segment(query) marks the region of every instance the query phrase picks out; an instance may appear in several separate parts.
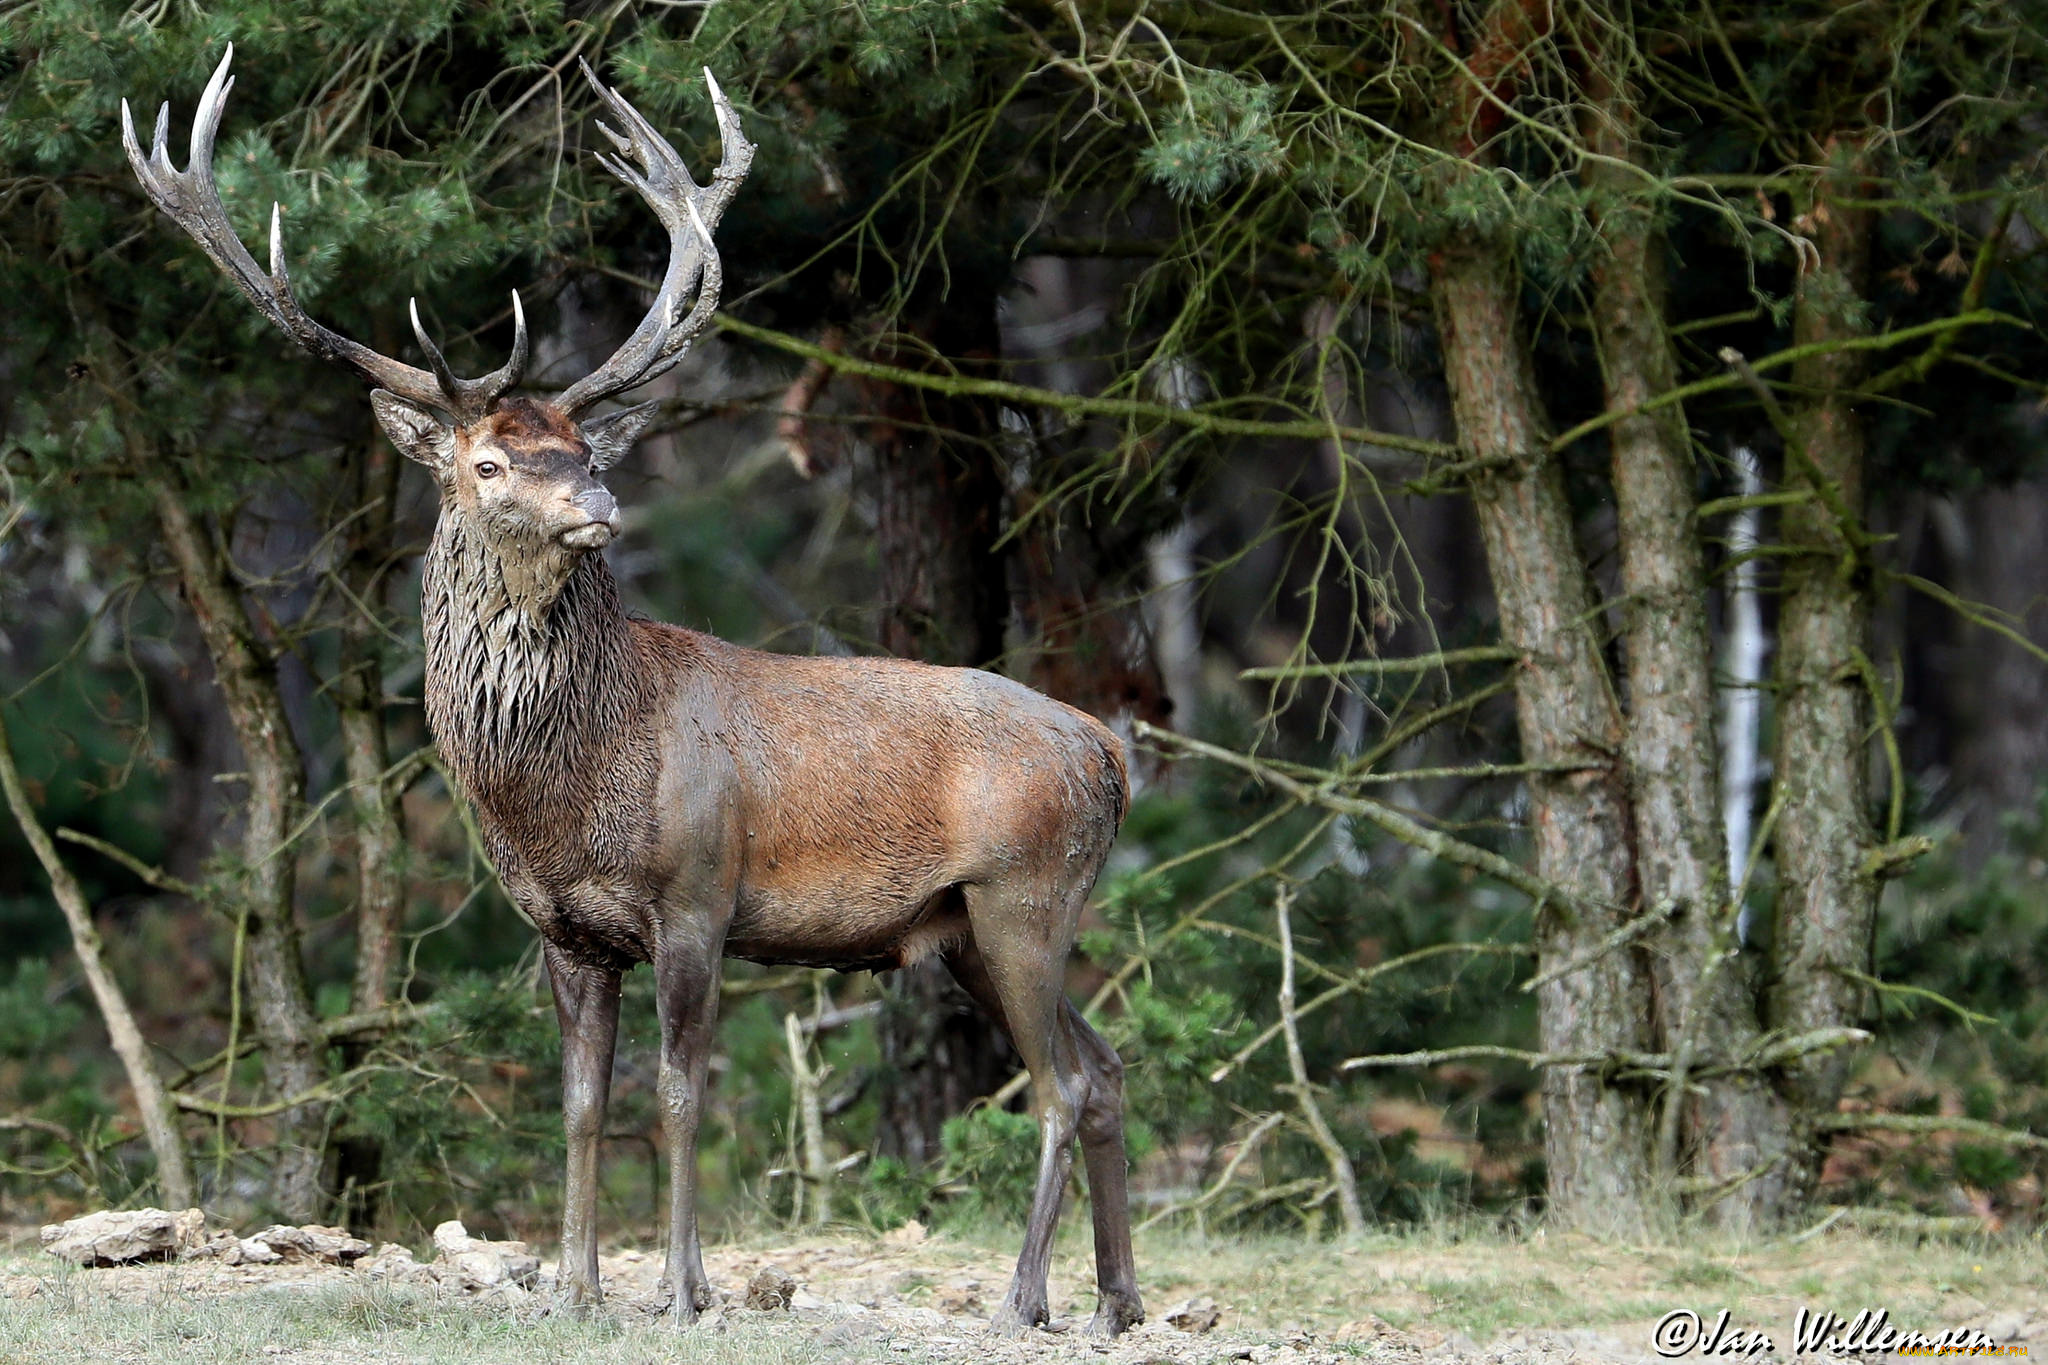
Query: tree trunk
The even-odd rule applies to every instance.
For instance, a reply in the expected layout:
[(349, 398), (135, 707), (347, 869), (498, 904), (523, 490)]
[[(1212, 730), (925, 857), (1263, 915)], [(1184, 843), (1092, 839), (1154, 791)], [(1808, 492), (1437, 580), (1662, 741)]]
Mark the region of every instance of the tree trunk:
[[(1168, 726), (1171, 707), (1142, 609), (1143, 577), (1148, 567), (1146, 541), (1126, 534), (1120, 543), (1103, 539), (1087, 522), (1086, 509), (1065, 507), (1042, 514), (1019, 538), (1020, 581), (1019, 612), (1030, 638), (1028, 677), (1033, 686), (1104, 721), (1128, 737), (1133, 719)], [(1042, 487), (1055, 479), (1033, 479)]]
[[(1874, 842), (1868, 811), (1869, 663), (1865, 646), (1871, 588), (1866, 546), (1858, 542), (1864, 497), (1864, 436), (1853, 393), (1863, 365), (1857, 351), (1840, 350), (1796, 361), (1791, 385), (1810, 398), (1789, 418), (1785, 484), (1815, 495), (1784, 510), (1785, 564), (1780, 607), (1775, 765), (1780, 816), (1775, 831), (1778, 885), (1772, 1025), (1792, 1033), (1858, 1023), (1867, 1008), (1866, 988), (1842, 971), (1870, 972), (1878, 885), (1865, 864)], [(1800, 220), (1820, 255), (1798, 280), (1794, 306), (1795, 343), (1803, 345), (1851, 340), (1864, 334), (1861, 306), (1869, 264), (1871, 214), (1843, 202), (1859, 196), (1866, 147), (1843, 139), (1828, 147), (1835, 168), (1815, 178)], [(1850, 1066), (1842, 1050), (1797, 1059), (1786, 1068), (1787, 1094), (1803, 1117), (1834, 1111)], [(1817, 1179), (1823, 1151), (1810, 1144), (1791, 1171), (1795, 1197), (1804, 1197)]]
[[(2048, 671), (2037, 656), (2001, 634), (1951, 616), (1953, 656), (1964, 664), (1948, 674), (1942, 691), (1953, 729), (1955, 783), (1961, 799), (1964, 865), (1975, 867), (2009, 847), (2003, 823), (2009, 814), (2034, 807), (2048, 762)], [(2048, 647), (2048, 605), (2042, 602), (2043, 585), (2048, 583), (2048, 483), (2027, 480), (2007, 487), (1984, 488), (1956, 496), (1953, 521), (1960, 535), (1950, 557), (1951, 581), (1961, 596), (2008, 614), (2022, 634), (2039, 646)]]
[[(1169, 725), (1173, 708), (1145, 607), (1155, 548), (1177, 518), (1159, 515), (1152, 505), (1112, 508), (1069, 480), (1121, 441), (1116, 424), (1098, 420), (1044, 426), (1030, 434), (1029, 481), (1013, 490), (1016, 537), (1016, 604), (1022, 630), (1022, 674), (1038, 689), (1098, 717), (1126, 736), (1134, 719)], [(1018, 266), (1023, 288), (1004, 315), (1001, 342), (1010, 377), (1068, 393), (1097, 393), (1116, 379), (1112, 368), (1075, 350), (1071, 334), (1112, 313), (1128, 281), (1124, 273), (1063, 258), (1034, 257)], [(1173, 621), (1185, 664), (1191, 662), (1197, 619), (1189, 609)], [(1146, 754), (1132, 752), (1134, 774), (1146, 767)]]
[[(351, 993), (351, 1011), (369, 1011), (387, 1003), (405, 903), (404, 867), (405, 841), (398, 794), (388, 776), (391, 763), (385, 715), (382, 611), (386, 594), (398, 476), (398, 457), (381, 437), (373, 436), (352, 449), (348, 470), (352, 519), (339, 574), (346, 591), (342, 605), (339, 670), (334, 689), (347, 783), (356, 836), (357, 946)], [(341, 1201), (340, 1220), (347, 1227), (369, 1227), (376, 1221), (382, 1172), (381, 1144), (367, 1136), (346, 1136), (336, 1141), (331, 1185)], [(365, 1045), (354, 1040), (343, 1045), (343, 1064), (355, 1066)]]
[(404, 835), (397, 793), (388, 777), (391, 762), (384, 707), (383, 608), (391, 559), (391, 533), (398, 482), (397, 458), (380, 437), (354, 450), (348, 472), (353, 487), (351, 531), (339, 573), (347, 592), (340, 625), (340, 665), (335, 687), (345, 772), (356, 830), (357, 876), (357, 954), (351, 992), (352, 1011), (370, 1010), (387, 1002), (404, 906)]
[[(1652, 936), (1660, 1049), (1672, 1055), (1676, 1072), (1665, 1094), (1657, 1147), (1659, 1175), (1676, 1176), (1681, 1140), (1695, 1177), (1727, 1191), (1708, 1205), (1717, 1221), (1740, 1227), (1775, 1221), (1781, 1212), (1790, 1118), (1772, 1085), (1753, 1073), (1692, 1080), (1688, 1074), (1739, 1054), (1758, 1041), (1762, 1029), (1740, 950), (1727, 879), (1714, 716), (1716, 703), (1704, 560), (1695, 516), (1697, 480), (1683, 408), (1674, 405), (1621, 419), (1609, 428), (1623, 607), (1628, 714), (1623, 747), (1635, 826), (1635, 863), (1643, 908), (1665, 918)], [(1591, 163), (1586, 173), (1607, 258), (1595, 274), (1592, 314), (1609, 411), (1630, 411), (1675, 387), (1676, 366), (1666, 327), (1663, 235), (1640, 179), (1620, 164), (1636, 157), (1634, 95), (1613, 83), (1594, 61), (1589, 142), (1608, 161)]]
[[(207, 648), (242, 751), (248, 791), (236, 888), (236, 913), (246, 916), (245, 963), (252, 1018), (263, 1049), (266, 1080), (279, 1100), (311, 1093), (325, 1080), (325, 1049), (305, 972), (295, 914), (295, 852), (288, 844), (303, 807), (304, 771), (279, 690), (275, 655), (257, 634), (222, 555), (158, 456), (152, 451), (136, 463), (144, 469), (166, 545)], [(275, 1118), (277, 1157), (273, 1198), (285, 1217), (304, 1222), (321, 1216), (324, 1103), (304, 1103), (282, 1110)]]
[[(1649, 1051), (1648, 981), (1634, 950), (1594, 951), (1637, 903), (1627, 795), (1619, 765), (1623, 742), (1620, 714), (1595, 634), (1595, 610), (1559, 466), (1548, 453), (1549, 425), (1536, 391), (1533, 361), (1520, 321), (1518, 291), (1508, 247), (1498, 242), (1467, 242), (1444, 248), (1431, 257), (1432, 283), (1448, 385), (1461, 442), (1473, 458), (1495, 463), (1475, 479), (1472, 490), (1505, 640), (1523, 654), (1515, 673), (1517, 716), (1524, 762), (1577, 765), (1574, 770), (1529, 776), (1530, 822), (1538, 874), (1574, 894), (1584, 913), (1549, 904), (1539, 909), (1535, 932), (1540, 972), (1588, 958), (1537, 990), (1543, 1048), (1551, 1052)], [(1557, 1066), (1544, 1070), (1544, 1121), (1551, 1214), (1564, 1224), (1601, 1232), (1641, 1226), (1652, 1203), (1649, 1108), (1643, 1093), (1607, 1084), (1597, 1067)]]
[[(1001, 656), (1008, 608), (1003, 558), (994, 546), (1002, 526), (1003, 481), (991, 442), (998, 425), (990, 404), (903, 385), (871, 380), (862, 385), (876, 474), (882, 645), (894, 655), (950, 665), (987, 665)], [(936, 960), (884, 976), (884, 1008), (879, 1025), (880, 1071), (877, 1152), (916, 1167), (938, 1158), (943, 1122), (1002, 1084), (1018, 1064), (997, 1026), (984, 1018)], [(927, 346), (881, 356), (890, 364), (929, 369), (940, 356), (968, 368), (986, 365), (998, 348), (993, 297), (964, 299), (956, 297), (902, 321)]]
[[(1447, 243), (1430, 256), (1432, 291), (1452, 408), (1461, 444), (1472, 459), (1486, 462), (1471, 488), (1505, 640), (1523, 655), (1514, 672), (1517, 719), (1524, 762), (1577, 765), (1573, 771), (1535, 772), (1528, 777), (1529, 817), (1539, 875), (1573, 894), (1578, 907), (1539, 906), (1535, 929), (1539, 971), (1547, 980), (1536, 992), (1543, 1047), (1552, 1053), (1650, 1049), (1650, 981), (1635, 944), (1603, 951), (1601, 946), (1638, 907), (1620, 711), (1596, 637), (1596, 608), (1560, 468), (1549, 452), (1550, 426), (1536, 388), (1533, 358), (1521, 321), (1511, 242), (1496, 237)], [(1648, 1095), (1606, 1083), (1598, 1068), (1554, 1066), (1543, 1071), (1544, 1125), (1551, 1215), (1562, 1224), (1597, 1231), (1636, 1232), (1650, 1219), (1655, 1194)], [(1551, 25), (1552, 10), (1534, 0), (1500, 0), (1489, 7), (1461, 69), (1445, 92), (1441, 145), (1468, 163), (1477, 162), (1523, 69), (1519, 54)]]
[[(950, 665), (988, 665), (1001, 656), (1009, 607), (1003, 557), (994, 547), (1002, 528), (1003, 480), (992, 445), (998, 422), (986, 400), (946, 396), (926, 389), (871, 379), (863, 384), (876, 476), (882, 646), (894, 655)], [(953, 303), (902, 323), (929, 345), (881, 354), (876, 358), (902, 368), (933, 369), (935, 354), (970, 370), (984, 368), (997, 352), (993, 299)]]
[(157, 1165), (160, 1195), (169, 1210), (183, 1210), (197, 1204), (195, 1183), (174, 1110), (151, 1053), (121, 987), (108, 966), (85, 893), (60, 857), (29, 800), (16, 765), (4, 718), (0, 714), (0, 788), (24, 836), (50, 879), (53, 896), (65, 919), (83, 973), (135, 1097), (139, 1120)]

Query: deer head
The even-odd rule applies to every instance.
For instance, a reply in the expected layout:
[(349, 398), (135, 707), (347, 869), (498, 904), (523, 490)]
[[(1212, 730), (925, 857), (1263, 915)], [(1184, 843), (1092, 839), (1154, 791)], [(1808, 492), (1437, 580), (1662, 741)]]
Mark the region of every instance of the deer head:
[(636, 190), (670, 232), (670, 254), (659, 293), (639, 327), (603, 365), (548, 401), (506, 396), (522, 379), (530, 351), (523, 304), (513, 291), (515, 333), (511, 356), (503, 367), (476, 380), (457, 377), (423, 327), (415, 300), (410, 318), (427, 370), (384, 356), (320, 325), (299, 308), (286, 266), (280, 208), (272, 205), (269, 272), (260, 268), (227, 219), (213, 171), (214, 141), (232, 84), (230, 45), (207, 85), (195, 116), (186, 171), (173, 170), (168, 153), (169, 104), (160, 107), (149, 156), (143, 156), (126, 99), (121, 106), (123, 142), (132, 167), (147, 192), (263, 314), (315, 356), (348, 367), (376, 387), (370, 398), (378, 421), (400, 451), (433, 472), (441, 488), (444, 516), (458, 518), (506, 556), (567, 571), (579, 555), (607, 546), (619, 530), (618, 505), (598, 478), (630, 449), (655, 413), (655, 402), (580, 421), (594, 404), (660, 376), (682, 360), (718, 306), (723, 268), (712, 233), (748, 171), (754, 153), (725, 94), (705, 71), (721, 136), (722, 159), (708, 186), (698, 186), (671, 145), (615, 90), (602, 85), (586, 62), (578, 65), (619, 128), (599, 123), (618, 155), (597, 154), (604, 167)]

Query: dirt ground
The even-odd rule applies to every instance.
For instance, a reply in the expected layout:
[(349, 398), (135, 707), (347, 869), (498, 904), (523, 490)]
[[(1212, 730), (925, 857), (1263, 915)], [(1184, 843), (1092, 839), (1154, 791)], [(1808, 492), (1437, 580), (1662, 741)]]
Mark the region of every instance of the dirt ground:
[[(1899, 1329), (1982, 1328), (2002, 1344), (2048, 1353), (2048, 1272), (2039, 1242), (2014, 1237), (1933, 1245), (1854, 1231), (1750, 1246), (1613, 1247), (1574, 1238), (1420, 1233), (1345, 1247), (1296, 1241), (1207, 1239), (1172, 1233), (1139, 1243), (1149, 1322), (1109, 1345), (1081, 1334), (1094, 1303), (1085, 1237), (1062, 1240), (1052, 1285), (1056, 1328), (1014, 1341), (991, 1336), (985, 1323), (1007, 1284), (1011, 1251), (997, 1243), (910, 1234), (878, 1238), (855, 1232), (708, 1250), (707, 1269), (727, 1299), (693, 1330), (677, 1333), (651, 1315), (659, 1255), (627, 1249), (604, 1258), (607, 1307), (595, 1318), (573, 1322), (540, 1314), (553, 1265), (543, 1265), (540, 1294), (500, 1288), (484, 1295), (375, 1281), (358, 1270), (316, 1265), (229, 1266), (193, 1261), (78, 1271), (35, 1252), (32, 1232), (0, 1256), (0, 1361), (278, 1361), (298, 1365), (580, 1362), (975, 1362), (980, 1365), (1092, 1360), (1114, 1365), (1326, 1365), (1358, 1359), (1426, 1365), (1554, 1365), (1649, 1360), (1658, 1319), (1688, 1309), (1709, 1329), (1723, 1308), (1731, 1315), (1720, 1353), (1797, 1360), (1790, 1331), (1796, 1313), (1884, 1310)], [(744, 1286), (766, 1266), (798, 1282), (790, 1309), (763, 1313), (743, 1306)], [(1218, 1323), (1193, 1332), (1166, 1320), (1178, 1305), (1212, 1299)]]

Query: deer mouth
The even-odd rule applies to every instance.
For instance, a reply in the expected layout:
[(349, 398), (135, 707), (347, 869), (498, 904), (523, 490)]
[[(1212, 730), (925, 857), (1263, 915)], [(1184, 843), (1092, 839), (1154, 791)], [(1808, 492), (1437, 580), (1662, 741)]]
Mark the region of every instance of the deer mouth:
[(559, 543), (572, 550), (590, 551), (603, 549), (611, 543), (617, 534), (613, 524), (605, 521), (592, 521), (562, 532), (558, 537)]

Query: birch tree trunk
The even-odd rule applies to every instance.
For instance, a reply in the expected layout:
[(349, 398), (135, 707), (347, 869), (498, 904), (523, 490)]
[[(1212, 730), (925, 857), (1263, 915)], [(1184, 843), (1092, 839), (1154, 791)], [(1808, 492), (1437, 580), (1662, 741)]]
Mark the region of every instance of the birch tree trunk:
[[(1449, 389), (1460, 441), (1472, 458), (1492, 462), (1471, 489), (1506, 642), (1522, 653), (1515, 674), (1516, 710), (1524, 762), (1576, 767), (1529, 777), (1529, 821), (1538, 873), (1576, 896), (1584, 913), (1549, 904), (1539, 909), (1535, 931), (1540, 971), (1588, 959), (1538, 989), (1543, 1048), (1553, 1053), (1651, 1049), (1648, 979), (1633, 947), (1596, 952), (1637, 903), (1620, 712), (1596, 638), (1594, 605), (1559, 466), (1548, 451), (1550, 433), (1520, 316), (1517, 282), (1508, 246), (1497, 241), (1469, 241), (1440, 249), (1431, 259), (1433, 293)], [(1551, 1213), (1565, 1224), (1599, 1232), (1640, 1225), (1653, 1201), (1649, 1110), (1642, 1093), (1608, 1084), (1596, 1068), (1559, 1066), (1543, 1072), (1544, 1123)]]
[[(1740, 1226), (1776, 1221), (1785, 1192), (1782, 1162), (1790, 1137), (1787, 1111), (1772, 1085), (1753, 1073), (1724, 1074), (1688, 1083), (1689, 1074), (1739, 1054), (1759, 1039), (1762, 1025), (1745, 971), (1725, 871), (1707, 586), (1697, 520), (1696, 476), (1683, 409), (1675, 404), (1620, 419), (1608, 428), (1623, 595), (1623, 638), (1627, 675), (1627, 722), (1623, 748), (1635, 824), (1635, 863), (1643, 909), (1664, 919), (1651, 936), (1660, 1047), (1675, 1060), (1658, 1127), (1659, 1174), (1675, 1177), (1680, 1156), (1691, 1157), (1694, 1176), (1728, 1190), (1708, 1205), (1718, 1222)], [(1652, 206), (1642, 198), (1643, 180), (1625, 168), (1637, 156), (1634, 97), (1595, 62), (1588, 142), (1602, 156), (1586, 172), (1606, 257), (1595, 274), (1592, 315), (1609, 412), (1631, 412), (1676, 386), (1676, 366), (1665, 321), (1664, 240)]]
[[(1791, 1033), (1858, 1023), (1867, 1008), (1866, 988), (1842, 970), (1867, 973), (1871, 966), (1878, 885), (1866, 862), (1874, 843), (1867, 798), (1869, 568), (1859, 538), (1864, 496), (1865, 437), (1853, 394), (1863, 367), (1858, 351), (1838, 350), (1796, 361), (1791, 384), (1809, 398), (1789, 417), (1786, 486), (1814, 496), (1785, 508), (1782, 525), (1786, 551), (1779, 624), (1776, 737), (1778, 918), (1774, 947), (1777, 984), (1770, 1022)], [(1813, 179), (1797, 221), (1819, 252), (1798, 280), (1794, 305), (1795, 344), (1842, 342), (1864, 334), (1862, 302), (1869, 265), (1871, 214), (1848, 203), (1860, 195), (1867, 145), (1840, 137), (1825, 149), (1832, 167)], [(1794, 1060), (1787, 1068), (1788, 1095), (1804, 1116), (1833, 1112), (1846, 1079), (1850, 1059), (1837, 1050)], [(1809, 1143), (1791, 1172), (1795, 1197), (1804, 1198), (1817, 1178), (1823, 1151)]]

